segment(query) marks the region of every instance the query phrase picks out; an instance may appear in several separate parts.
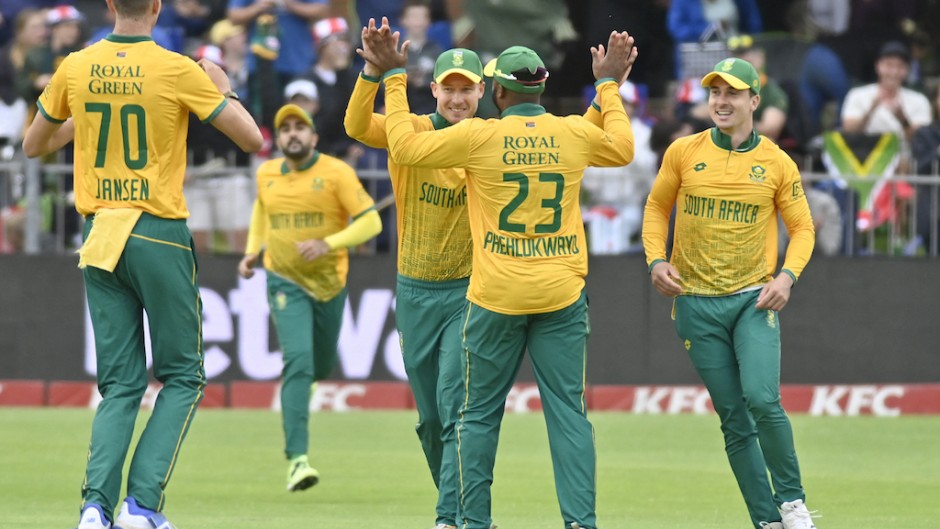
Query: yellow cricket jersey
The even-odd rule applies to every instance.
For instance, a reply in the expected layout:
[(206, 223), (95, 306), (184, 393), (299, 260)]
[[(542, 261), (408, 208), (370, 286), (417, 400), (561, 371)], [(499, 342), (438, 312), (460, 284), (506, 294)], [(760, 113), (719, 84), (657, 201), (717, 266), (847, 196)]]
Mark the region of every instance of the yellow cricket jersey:
[(473, 267), (467, 299), (487, 309), (504, 314), (531, 314), (558, 311), (579, 299), (587, 272), (587, 250), (579, 201), (581, 182), (585, 166), (623, 166), (633, 159), (633, 136), (614, 81), (599, 83), (604, 130), (577, 116), (559, 117), (545, 112), (543, 107), (533, 104), (516, 105), (503, 112), (501, 119), (469, 119), (442, 130), (416, 133), (407, 105), (405, 75), (396, 71), (386, 77), (387, 131), (391, 158), (400, 165), (427, 167), (461, 167), (466, 169), (469, 217), (473, 244)]
[[(472, 246), (467, 208), (467, 194), (464, 170), (459, 168), (437, 169), (400, 165), (389, 159), (388, 168), (397, 206), (398, 252), (398, 270), (403, 276), (428, 281), (443, 281), (470, 277), (472, 261)], [(385, 125), (385, 116), (373, 113), (374, 99), (379, 86), (377, 81), (360, 76), (348, 104), (345, 122), (349, 136), (373, 148), (388, 149)], [(436, 113), (428, 116), (409, 115), (416, 131), (438, 130), (451, 125), (443, 117)]]
[[(295, 283), (318, 301), (328, 301), (337, 295), (346, 284), (348, 269), (348, 250), (344, 248), (336, 249), (316, 260), (309, 261), (302, 257), (296, 246), (299, 242), (312, 239), (322, 239), (347, 227), (351, 217), (357, 217), (375, 207), (373, 200), (366, 192), (353, 169), (342, 160), (316, 152), (310, 162), (294, 171), (289, 170), (283, 158), (272, 159), (262, 164), (257, 171), (257, 199), (254, 207), (261, 210), (253, 212), (250, 239), (260, 240), (265, 246), (264, 265), (267, 270)], [(249, 248), (247, 253), (256, 253), (259, 248)]]
[(77, 211), (85, 216), (103, 208), (136, 208), (162, 218), (187, 218), (189, 213), (182, 192), (186, 161), (186, 142), (189, 112), (193, 112), (204, 122), (210, 122), (228, 103), (207, 75), (193, 60), (160, 47), (149, 37), (133, 37), (112, 35), (86, 48), (69, 55), (57, 70), (38, 101), (39, 111), (50, 121), (61, 122), (72, 116), (75, 124), (75, 197)]
[(706, 131), (679, 139), (669, 147), (648, 199), (644, 214), (643, 241), (648, 264), (666, 259), (666, 242), (670, 213), (676, 205), (675, 233), (671, 261), (682, 279), (683, 295), (717, 296), (726, 295), (768, 282), (772, 278), (777, 262), (777, 216), (778, 210), (791, 236), (783, 268), (797, 279), (811, 256), (815, 240), (814, 227), (797, 167), (787, 154), (771, 141), (755, 134), (738, 149), (731, 149), (730, 138), (715, 127)]

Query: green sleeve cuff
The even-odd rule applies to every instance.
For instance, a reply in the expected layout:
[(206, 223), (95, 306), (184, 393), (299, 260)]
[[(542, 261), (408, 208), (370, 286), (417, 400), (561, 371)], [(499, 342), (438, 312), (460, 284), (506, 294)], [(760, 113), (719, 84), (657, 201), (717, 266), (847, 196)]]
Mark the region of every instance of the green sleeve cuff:
[(599, 112), (601, 111), (601, 108), (592, 100), (591, 105), (589, 105)]
[(399, 74), (405, 74), (407, 69), (403, 68), (393, 68), (383, 74), (382, 79), (386, 79), (391, 76)]
[(371, 211), (376, 211), (374, 206), (369, 208), (352, 217), (353, 221), (357, 220)]
[(786, 274), (790, 276), (793, 281), (794, 286), (797, 282), (797, 278), (794, 273), (787, 269), (782, 269), (781, 272)]
[(43, 117), (47, 120), (55, 124), (62, 124), (67, 120), (62, 119), (58, 119), (53, 117), (49, 115), (43, 107), (41, 103), (37, 99), (37, 106), (38, 110)]
[(597, 80), (594, 84), (595, 88), (602, 84), (608, 82), (612, 82), (616, 83), (616, 80), (613, 78), (602, 78)]
[(209, 123), (217, 117), (220, 112), (227, 106), (228, 102), (228, 98), (224, 98), (220, 104), (214, 109), (212, 113), (203, 120), (200, 121), (204, 124)]
[(376, 77), (368, 75), (363, 72), (360, 73), (360, 78), (366, 81), (374, 83), (379, 83), (382, 79), (380, 75), (380, 77)]
[(648, 273), (651, 273), (652, 270), (655, 265), (661, 262), (667, 262), (663, 259), (656, 259), (649, 265), (648, 269)]

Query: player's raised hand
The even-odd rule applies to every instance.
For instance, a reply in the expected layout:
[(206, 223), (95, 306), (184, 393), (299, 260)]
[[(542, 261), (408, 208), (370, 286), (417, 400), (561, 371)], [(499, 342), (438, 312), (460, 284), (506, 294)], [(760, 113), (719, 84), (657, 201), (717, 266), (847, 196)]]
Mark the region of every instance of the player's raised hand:
[(654, 265), (650, 273), (652, 283), (658, 292), (664, 296), (669, 297), (674, 297), (682, 294), (681, 278), (674, 266), (670, 262), (662, 261)]
[(231, 91), (231, 84), (227, 75), (223, 69), (210, 60), (204, 58), (197, 61), (197, 64), (206, 72), (210, 79), (214, 83), (221, 93), (225, 93)]
[(634, 38), (626, 32), (612, 31), (606, 48), (602, 44), (591, 48), (592, 60), (592, 70), (596, 79), (612, 78), (622, 82), (628, 77), (638, 53), (634, 43)]
[(387, 18), (383, 17), (381, 27), (376, 28), (374, 19), (370, 19), (368, 26), (364, 28), (362, 34), (363, 48), (355, 50), (359, 55), (383, 74), (390, 70), (404, 67), (407, 62), (408, 48), (411, 41), (404, 41), (399, 52), (400, 32), (392, 32)]

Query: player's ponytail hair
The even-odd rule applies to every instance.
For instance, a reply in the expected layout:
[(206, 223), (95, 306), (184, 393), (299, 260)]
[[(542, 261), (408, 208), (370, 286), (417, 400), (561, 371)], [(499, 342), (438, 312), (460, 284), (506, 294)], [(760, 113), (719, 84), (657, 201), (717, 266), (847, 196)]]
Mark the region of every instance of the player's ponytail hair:
[(115, 8), (118, 14), (132, 18), (139, 18), (143, 17), (149, 13), (153, 4), (153, 0), (113, 0)]

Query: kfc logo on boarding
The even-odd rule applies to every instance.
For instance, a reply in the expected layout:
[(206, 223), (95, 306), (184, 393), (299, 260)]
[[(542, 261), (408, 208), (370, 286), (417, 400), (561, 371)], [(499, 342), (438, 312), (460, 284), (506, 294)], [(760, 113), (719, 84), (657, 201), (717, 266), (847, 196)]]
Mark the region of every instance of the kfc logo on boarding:
[(705, 388), (692, 386), (673, 386), (669, 387), (647, 386), (640, 386), (635, 389), (633, 405), (631, 412), (639, 414), (676, 414), (689, 412), (695, 414), (708, 414), (712, 409), (710, 403), (710, 396)]
[[(271, 350), (273, 327), (270, 321), (264, 270), (260, 270), (250, 279), (239, 278), (238, 285), (226, 294), (204, 287), (199, 288), (203, 306), (204, 365), (209, 381), (236, 366), (248, 380), (273, 380), (279, 377), (283, 365), (280, 350)], [(389, 289), (366, 289), (358, 301), (358, 309), (354, 314), (350, 301), (346, 300), (339, 342), (339, 365), (342, 377), (349, 379), (368, 379), (372, 373), (376, 359), (380, 358), (386, 370), (397, 380), (407, 380), (397, 333), (390, 323), (395, 310), (394, 292)], [(96, 365), (94, 336), (87, 304), (85, 310), (85, 372), (90, 375), (96, 375)], [(144, 331), (148, 367), (152, 364), (150, 346), (149, 328), (145, 313)]]
[(862, 414), (869, 414), (877, 416), (898, 416), (902, 413), (897, 401), (905, 395), (905, 388), (900, 385), (889, 385), (885, 386), (863, 385), (852, 386), (843, 385), (814, 387), (809, 413), (814, 416), (856, 416)]

